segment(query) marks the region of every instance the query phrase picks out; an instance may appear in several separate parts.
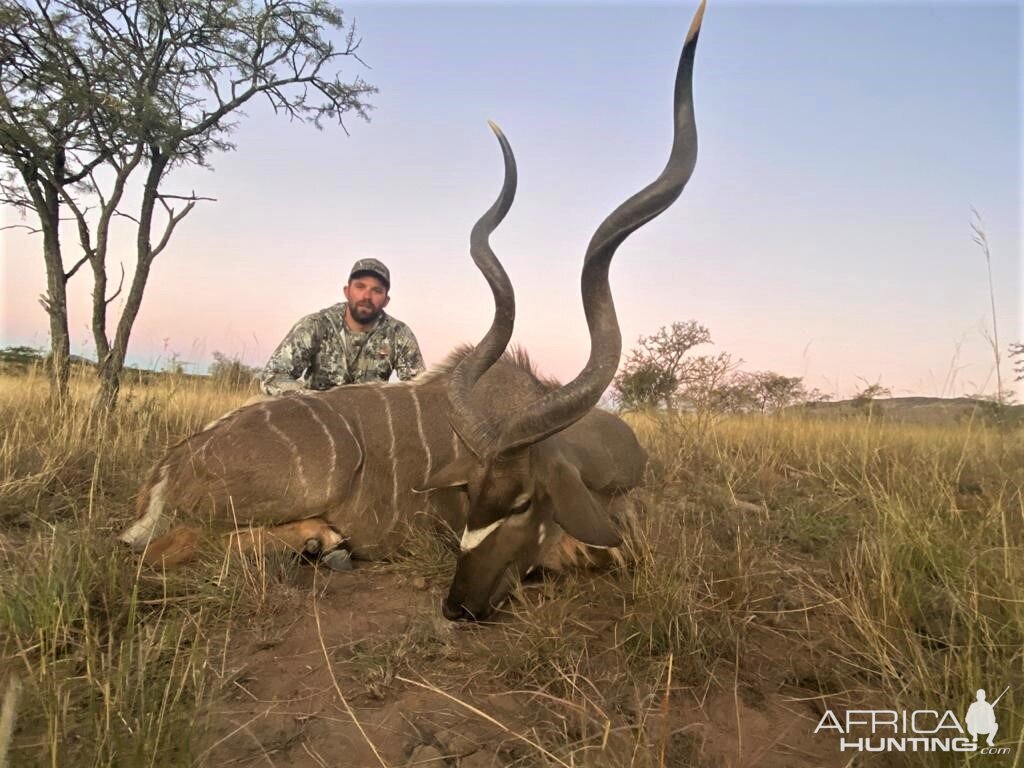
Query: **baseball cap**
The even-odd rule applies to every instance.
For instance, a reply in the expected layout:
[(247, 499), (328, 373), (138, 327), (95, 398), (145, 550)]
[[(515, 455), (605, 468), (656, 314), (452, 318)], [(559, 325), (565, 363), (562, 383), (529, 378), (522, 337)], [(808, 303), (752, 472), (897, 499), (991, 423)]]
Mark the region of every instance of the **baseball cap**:
[(374, 276), (381, 280), (388, 289), (390, 289), (390, 274), (388, 268), (379, 260), (372, 258), (359, 259), (354, 263), (350, 272), (349, 280), (364, 274), (369, 274)]

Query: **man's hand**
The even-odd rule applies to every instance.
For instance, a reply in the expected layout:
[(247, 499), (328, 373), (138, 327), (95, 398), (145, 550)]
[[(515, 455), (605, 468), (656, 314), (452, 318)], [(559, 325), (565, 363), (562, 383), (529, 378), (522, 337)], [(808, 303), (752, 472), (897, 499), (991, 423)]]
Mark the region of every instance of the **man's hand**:
[(301, 380), (297, 380), (285, 375), (278, 375), (263, 383), (263, 390), (267, 395), (277, 396), (296, 393), (307, 389), (305, 382)]

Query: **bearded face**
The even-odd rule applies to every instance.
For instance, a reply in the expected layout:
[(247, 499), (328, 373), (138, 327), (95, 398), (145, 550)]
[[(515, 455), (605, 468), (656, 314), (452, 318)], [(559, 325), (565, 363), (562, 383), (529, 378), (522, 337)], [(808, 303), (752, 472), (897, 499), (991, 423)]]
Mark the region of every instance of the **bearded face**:
[(380, 315), (389, 302), (388, 289), (386, 285), (376, 277), (369, 275), (360, 275), (350, 280), (349, 284), (344, 289), (344, 294), (348, 304), (348, 310), (353, 320), (362, 325), (374, 322)]

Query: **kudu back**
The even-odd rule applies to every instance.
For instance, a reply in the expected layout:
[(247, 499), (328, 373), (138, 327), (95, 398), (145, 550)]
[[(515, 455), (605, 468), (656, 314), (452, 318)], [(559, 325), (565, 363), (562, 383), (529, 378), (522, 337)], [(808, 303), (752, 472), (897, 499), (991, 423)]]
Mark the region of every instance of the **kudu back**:
[(693, 60), (704, 7), (702, 2), (689, 29), (676, 76), (673, 143), (668, 162), (658, 178), (611, 213), (594, 234), (584, 260), (580, 286), (591, 340), (591, 353), (583, 370), (564, 387), (539, 379), (522, 353), (506, 353), (515, 318), (514, 293), (505, 271), (489, 246), (489, 238), (511, 207), (518, 175), (510, 144), (493, 124), (504, 158), (506, 178), (498, 198), (471, 233), (471, 256), (489, 283), (496, 309), (490, 329), (477, 346), (455, 351), (445, 364), (411, 382), (348, 386), (272, 399), (242, 407), (173, 447), (151, 471), (138, 496), (137, 520), (120, 535), (150, 563), (176, 564), (193, 556), (203, 535), (227, 536), (234, 547), (275, 546), (321, 555), (345, 544), (358, 557), (381, 557), (394, 553), (417, 519), (439, 519), (461, 536), (459, 559), (442, 611), (450, 620), (488, 617), (522, 576), (537, 566), (555, 569), (584, 561), (621, 559), (617, 549), (634, 515), (630, 491), (641, 483), (646, 457), (630, 428), (620, 418), (594, 407), (617, 371), (622, 340), (608, 282), (608, 266), (618, 246), (631, 233), (669, 207), (688, 181), (696, 160), (696, 133), (692, 104)]

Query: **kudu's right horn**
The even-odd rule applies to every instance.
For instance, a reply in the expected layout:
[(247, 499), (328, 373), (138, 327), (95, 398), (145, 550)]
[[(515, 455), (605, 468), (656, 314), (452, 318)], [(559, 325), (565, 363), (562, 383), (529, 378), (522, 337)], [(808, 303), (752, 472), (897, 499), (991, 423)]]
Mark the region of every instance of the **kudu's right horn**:
[(609, 266), (618, 246), (634, 231), (663, 212), (678, 198), (694, 170), (697, 152), (697, 138), (692, 95), (692, 80), (695, 52), (706, 1), (702, 0), (689, 28), (677, 70), (674, 98), (674, 134), (669, 159), (659, 178), (620, 205), (599, 226), (588, 245), (581, 276), (582, 297), (591, 340), (591, 351), (586, 365), (573, 381), (544, 395), (524, 411), (501, 421), (489, 420), (470, 405), (472, 387), (504, 351), (511, 337), (516, 310), (511, 282), (490, 247), (489, 237), (507, 213), (515, 194), (516, 166), (510, 145), (498, 127), (490, 123), (500, 143), (505, 163), (505, 179), (499, 198), (474, 226), (471, 237), (471, 256), (489, 283), (495, 300), (495, 317), (489, 330), (478, 346), (457, 365), (450, 378), (448, 397), (453, 409), (452, 426), (478, 457), (485, 458), (538, 442), (568, 427), (596, 405), (617, 370), (621, 351), (621, 337), (608, 279)]
[(587, 249), (581, 277), (582, 297), (591, 339), (591, 352), (586, 365), (573, 381), (545, 395), (523, 412), (514, 415), (507, 421), (491, 451), (497, 453), (536, 443), (568, 427), (595, 406), (617, 371), (621, 352), (621, 337), (608, 279), (608, 269), (616, 249), (631, 233), (663, 212), (678, 198), (693, 172), (697, 154), (697, 137), (692, 98), (692, 79), (695, 51), (705, 6), (702, 1), (691, 23), (677, 69), (674, 97), (674, 129), (673, 142), (667, 165), (655, 181), (623, 203), (607, 217), (597, 229)]

